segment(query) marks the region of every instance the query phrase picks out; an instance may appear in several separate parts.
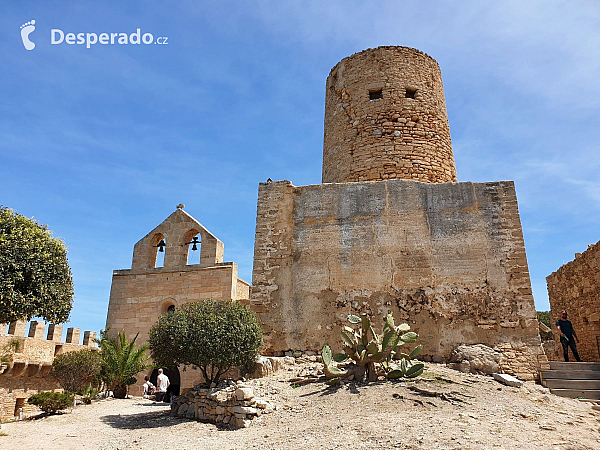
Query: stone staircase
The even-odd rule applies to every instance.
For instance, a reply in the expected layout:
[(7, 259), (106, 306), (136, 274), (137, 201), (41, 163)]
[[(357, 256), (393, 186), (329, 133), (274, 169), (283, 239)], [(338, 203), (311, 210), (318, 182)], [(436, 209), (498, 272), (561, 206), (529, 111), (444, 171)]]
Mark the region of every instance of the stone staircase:
[(549, 388), (551, 393), (559, 396), (573, 398), (578, 398), (590, 400), (596, 403), (600, 403), (600, 362), (566, 362), (550, 361), (550, 370), (541, 370), (541, 381), (543, 385)]

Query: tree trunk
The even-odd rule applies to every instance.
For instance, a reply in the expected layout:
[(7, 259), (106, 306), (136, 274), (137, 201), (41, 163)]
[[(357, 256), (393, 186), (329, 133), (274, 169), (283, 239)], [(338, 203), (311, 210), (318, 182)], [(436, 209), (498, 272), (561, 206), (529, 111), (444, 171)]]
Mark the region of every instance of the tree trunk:
[(123, 399), (127, 398), (127, 385), (119, 385), (114, 387), (113, 392), (114, 398)]

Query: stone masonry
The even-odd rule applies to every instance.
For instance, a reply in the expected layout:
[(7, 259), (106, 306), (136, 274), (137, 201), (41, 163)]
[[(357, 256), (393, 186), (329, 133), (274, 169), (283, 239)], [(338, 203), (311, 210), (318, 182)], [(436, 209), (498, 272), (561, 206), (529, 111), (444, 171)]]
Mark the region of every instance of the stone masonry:
[(430, 182), (448, 182), (457, 181), (440, 68), (434, 59), (416, 49), (387, 46), (363, 51), (343, 59), (331, 71), (327, 79), (325, 113), (323, 164), (323, 183), (376, 180), (399, 178)]
[(226, 380), (217, 387), (208, 389), (197, 386), (188, 391), (174, 400), (171, 406), (172, 413), (174, 416), (223, 425), (233, 428), (241, 428), (248, 427), (255, 418), (260, 416), (264, 412), (268, 412), (272, 409), (267, 402), (259, 398), (255, 397), (253, 388), (244, 384), (240, 380), (236, 383)]
[[(406, 321), (419, 334), (425, 359), (447, 360), (453, 349), (462, 344), (485, 344), (504, 354), (503, 369), (523, 379), (537, 379), (540, 365), (548, 363), (541, 346), (515, 190), (513, 181), (483, 183), (451, 182), (456, 180), (440, 73), (435, 61), (418, 51), (399, 47), (385, 47), (361, 52), (340, 62), (328, 77), (322, 185), (294, 186), (289, 180), (259, 184), (251, 308), (259, 314), (265, 333), (265, 353), (279, 355), (287, 350), (319, 350), (326, 343), (340, 350), (340, 329), (349, 313), (370, 315), (376, 327), (389, 309), (398, 320)], [(418, 138), (398, 130), (409, 118)], [(368, 95), (380, 81), (381, 97)], [(338, 91), (349, 97), (334, 103)]]
[[(224, 244), (197, 221), (183, 210), (183, 205), (179, 205), (175, 212), (138, 242), (134, 247), (132, 269), (114, 270), (106, 326), (113, 334), (124, 330), (129, 340), (139, 333), (138, 343), (143, 343), (147, 340), (151, 326), (171, 308), (179, 308), (183, 303), (212, 299), (241, 301), (247, 303), (249, 296), (249, 284), (237, 277), (238, 269), (234, 262), (223, 262)], [(181, 388), (189, 388), (201, 382), (201, 372), (194, 370), (188, 370), (181, 373)], [(192, 238), (199, 235), (201, 242), (197, 246), (200, 253), (200, 264), (188, 264), (188, 253), (193, 251)], [(164, 251), (164, 267), (156, 267), (158, 247), (162, 240), (166, 244)], [(140, 394), (143, 381), (143, 374), (141, 374), (137, 385), (130, 390), (132, 394)]]
[(14, 351), (11, 361), (4, 366), (0, 365), (0, 420), (10, 418), (17, 415), (19, 408), (23, 408), (23, 413), (27, 414), (37, 411), (37, 407), (26, 403), (28, 397), (41, 391), (49, 391), (62, 390), (57, 382), (49, 376), (53, 360), (56, 355), (85, 348), (95, 347), (96, 332), (85, 331), (83, 337), (83, 344), (80, 345), (81, 332), (80, 328), (67, 328), (66, 341), (62, 342), (63, 325), (49, 324), (46, 331), (46, 323), (39, 321), (30, 321), (29, 326), (29, 331), (26, 336), (27, 322), (14, 322), (8, 325), (8, 333), (6, 324), (0, 324), (0, 349), (9, 348)]
[[(546, 278), (549, 297), (555, 342), (559, 343), (559, 334), (554, 324), (560, 317), (561, 310), (566, 310), (580, 341), (577, 346), (579, 354), (584, 361), (600, 361), (600, 242), (590, 245), (585, 252), (576, 254), (574, 260), (562, 266)], [(559, 354), (562, 361), (562, 347)]]

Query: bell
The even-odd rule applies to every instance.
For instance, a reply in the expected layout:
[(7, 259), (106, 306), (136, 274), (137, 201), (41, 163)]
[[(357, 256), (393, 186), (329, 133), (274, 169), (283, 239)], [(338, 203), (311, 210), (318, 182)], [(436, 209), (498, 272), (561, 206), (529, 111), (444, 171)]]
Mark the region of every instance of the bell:
[(192, 251), (196, 251), (197, 250), (197, 246), (195, 242), (194, 244), (193, 242)]
[(164, 248), (166, 245), (166, 244), (163, 238), (158, 244), (157, 246), (159, 250), (159, 252), (164, 252)]

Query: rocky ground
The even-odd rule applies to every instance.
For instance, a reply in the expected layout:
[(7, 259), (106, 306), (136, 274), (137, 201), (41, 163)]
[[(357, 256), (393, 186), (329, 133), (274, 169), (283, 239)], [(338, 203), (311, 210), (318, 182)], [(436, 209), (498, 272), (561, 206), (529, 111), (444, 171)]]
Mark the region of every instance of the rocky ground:
[(424, 375), (415, 381), (379, 382), (363, 385), (349, 383), (332, 387), (322, 382), (302, 384), (309, 379), (299, 376), (315, 370), (315, 364), (295, 365), (268, 377), (248, 381), (254, 388), (256, 393), (272, 405), (272, 411), (257, 418), (249, 428), (229, 430), (210, 424), (173, 418), (169, 406), (139, 398), (98, 401), (89, 406), (79, 406), (66, 414), (3, 424), (0, 448), (91, 449), (157, 449), (161, 448), (240, 449), (391, 449), (600, 449), (600, 412), (593, 411), (589, 403), (553, 396), (547, 389), (528, 381), (520, 388), (503, 386), (488, 376), (459, 373), (442, 365), (428, 364)]

